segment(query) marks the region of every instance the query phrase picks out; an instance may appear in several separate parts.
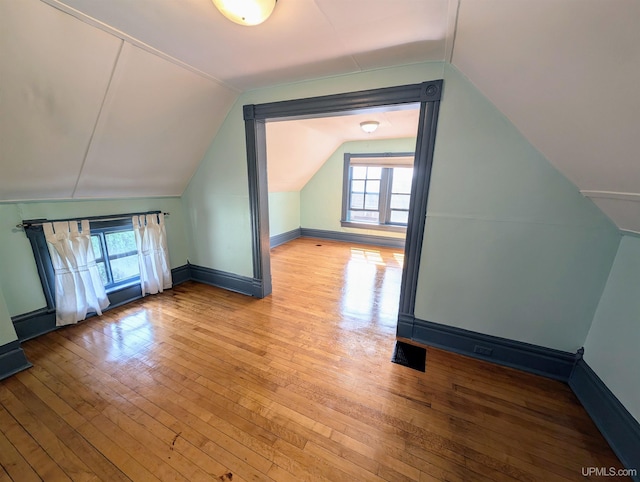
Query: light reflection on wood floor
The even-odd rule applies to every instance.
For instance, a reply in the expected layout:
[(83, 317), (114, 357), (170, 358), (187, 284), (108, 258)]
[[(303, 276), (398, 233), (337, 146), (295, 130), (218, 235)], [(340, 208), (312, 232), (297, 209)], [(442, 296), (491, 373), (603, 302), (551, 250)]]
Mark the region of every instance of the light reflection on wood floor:
[(192, 282), (22, 344), (34, 367), (0, 383), (0, 480), (151, 480), (398, 481), (581, 480), (582, 466), (621, 466), (566, 384), (433, 349), (429, 349), (425, 374), (389, 362), (394, 342), (402, 254), (397, 250), (300, 239), (272, 250), (273, 296), (259, 300)]

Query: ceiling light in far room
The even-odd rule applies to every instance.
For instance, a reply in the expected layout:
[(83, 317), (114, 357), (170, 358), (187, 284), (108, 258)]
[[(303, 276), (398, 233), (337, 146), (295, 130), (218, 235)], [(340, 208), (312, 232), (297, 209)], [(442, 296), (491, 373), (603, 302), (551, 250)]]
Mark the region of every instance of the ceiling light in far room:
[(252, 26), (260, 24), (266, 20), (271, 14), (274, 9), (277, 0), (212, 0), (213, 3), (222, 14), (230, 20), (236, 23), (247, 26)]
[(368, 133), (372, 133), (376, 131), (379, 125), (379, 121), (365, 121), (360, 123), (360, 126), (364, 132)]

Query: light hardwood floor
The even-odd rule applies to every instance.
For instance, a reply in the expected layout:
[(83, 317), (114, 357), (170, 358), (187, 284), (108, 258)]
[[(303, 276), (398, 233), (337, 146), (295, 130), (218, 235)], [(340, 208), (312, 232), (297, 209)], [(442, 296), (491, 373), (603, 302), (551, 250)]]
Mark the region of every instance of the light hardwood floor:
[(429, 348), (425, 374), (390, 362), (395, 340), (395, 325), (402, 257), (399, 250), (299, 238), (272, 251), (273, 296), (260, 300), (191, 282), (22, 344), (34, 367), (0, 383), (0, 481), (63, 480), (154, 480), (397, 481), (582, 480), (581, 467), (621, 466), (566, 384)]

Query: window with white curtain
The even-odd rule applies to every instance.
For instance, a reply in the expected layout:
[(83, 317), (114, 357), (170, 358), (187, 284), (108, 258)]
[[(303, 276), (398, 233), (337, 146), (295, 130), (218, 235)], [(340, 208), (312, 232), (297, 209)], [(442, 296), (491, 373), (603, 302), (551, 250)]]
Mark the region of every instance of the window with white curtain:
[[(111, 306), (116, 306), (143, 297), (141, 284), (139, 251), (133, 226), (131, 214), (107, 216), (99, 219), (89, 219), (91, 237), (86, 240), (91, 249), (95, 261), (96, 276), (104, 287)], [(23, 221), (23, 226), (32, 248), (36, 266), (42, 285), (46, 306), (39, 311), (50, 313), (56, 310), (56, 281), (54, 267), (43, 227), (43, 219)], [(163, 247), (165, 252), (162, 283), (163, 290), (171, 286), (170, 270), (166, 248), (166, 234), (163, 228), (161, 231)], [(48, 331), (51, 327), (42, 325), (34, 328), (38, 333)], [(145, 293), (151, 292), (145, 289)]]
[(99, 273), (107, 292), (112, 291), (121, 287), (139, 283), (140, 275), (136, 242), (132, 224), (130, 220), (125, 221), (121, 220), (110, 225), (91, 229), (91, 241)]
[(160, 293), (172, 286), (172, 279), (167, 244), (165, 223), (163, 213), (149, 214), (145, 216), (133, 216), (132, 221), (137, 249), (138, 261), (140, 268), (140, 285), (142, 295)]
[(98, 272), (91, 243), (89, 221), (83, 219), (80, 224), (74, 220), (43, 223), (43, 229), (54, 273), (56, 317), (56, 326), (62, 326), (72, 324), (85, 319), (89, 313), (94, 312), (100, 315), (110, 303)]

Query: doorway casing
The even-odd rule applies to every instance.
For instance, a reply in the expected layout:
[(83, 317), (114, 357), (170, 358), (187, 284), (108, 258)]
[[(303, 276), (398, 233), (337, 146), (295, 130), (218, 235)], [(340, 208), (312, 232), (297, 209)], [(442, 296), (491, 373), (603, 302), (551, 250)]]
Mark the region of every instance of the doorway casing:
[[(407, 325), (403, 321), (413, 323), (420, 258), (426, 218), (427, 203), (433, 159), (438, 114), (443, 84), (442, 79), (415, 84), (269, 103), (243, 105), (248, 168), (249, 197), (251, 218), (254, 295), (259, 298), (267, 297), (272, 291), (270, 255), (266, 144), (266, 131), (265, 126), (267, 121), (301, 119), (340, 114), (355, 114), (376, 109), (401, 108), (409, 104), (420, 103), (420, 110), (414, 161), (414, 175), (412, 183), (401, 286), (398, 320), (400, 325)], [(397, 333), (409, 339), (411, 334)]]

